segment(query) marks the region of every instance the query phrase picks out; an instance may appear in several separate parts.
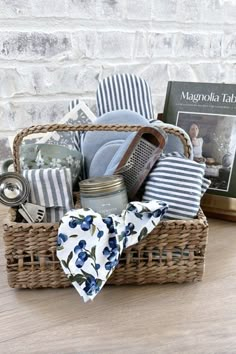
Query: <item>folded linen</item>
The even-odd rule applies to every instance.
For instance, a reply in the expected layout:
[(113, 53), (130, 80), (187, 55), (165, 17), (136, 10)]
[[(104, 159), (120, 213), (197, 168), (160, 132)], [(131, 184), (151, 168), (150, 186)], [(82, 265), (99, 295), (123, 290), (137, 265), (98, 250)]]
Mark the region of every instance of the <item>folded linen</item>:
[(162, 156), (149, 175), (145, 183), (143, 198), (143, 201), (148, 201), (153, 199), (165, 201), (169, 206), (168, 210), (164, 217), (167, 219), (190, 219), (195, 218), (200, 207), (201, 198), (206, 191), (210, 184), (210, 181), (204, 177), (205, 167), (204, 163), (198, 163), (192, 160), (187, 159), (184, 155), (174, 152), (176, 153), (170, 153)]
[(73, 208), (72, 187), (72, 183), (71, 170), (68, 168), (49, 168), (47, 169), (39, 169), (23, 170), (23, 175), (29, 182), (31, 191), (29, 201), (32, 203), (46, 207), (45, 222), (58, 222), (67, 211)]
[(76, 289), (83, 298), (85, 302), (93, 299), (100, 291), (119, 262), (120, 256), (124, 248), (135, 244), (147, 236), (159, 222), (168, 208), (166, 203), (152, 200), (151, 202), (132, 202), (128, 204), (126, 209), (119, 215), (111, 215), (105, 218), (91, 209), (79, 209), (69, 211), (62, 219), (58, 231), (57, 252), (57, 256), (65, 273)]

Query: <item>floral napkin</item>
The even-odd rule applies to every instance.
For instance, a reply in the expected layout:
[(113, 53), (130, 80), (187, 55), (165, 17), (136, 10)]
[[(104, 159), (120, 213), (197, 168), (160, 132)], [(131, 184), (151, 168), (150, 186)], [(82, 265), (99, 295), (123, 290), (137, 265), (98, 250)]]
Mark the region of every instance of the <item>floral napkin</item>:
[(57, 247), (57, 256), (65, 273), (76, 289), (83, 298), (85, 302), (93, 299), (102, 288), (113, 271), (119, 262), (119, 258), (124, 248), (136, 244), (152, 231), (154, 227), (158, 224), (168, 208), (166, 203), (153, 200), (149, 202), (132, 202), (128, 204), (126, 209), (119, 215), (111, 215), (105, 218), (91, 209), (79, 209), (69, 211), (61, 220), (58, 232)]

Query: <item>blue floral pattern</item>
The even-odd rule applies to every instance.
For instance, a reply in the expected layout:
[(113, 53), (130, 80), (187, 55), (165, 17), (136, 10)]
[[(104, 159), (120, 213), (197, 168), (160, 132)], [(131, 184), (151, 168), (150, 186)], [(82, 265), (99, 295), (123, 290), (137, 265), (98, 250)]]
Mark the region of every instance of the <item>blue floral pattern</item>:
[(110, 215), (103, 219), (100, 214), (96, 213), (91, 209), (82, 209), (72, 210), (65, 215), (62, 219), (59, 226), (57, 242), (57, 255), (64, 271), (74, 286), (85, 301), (92, 299), (97, 295), (104, 285), (106, 281), (112, 273), (119, 262), (119, 258), (124, 248), (132, 245), (138, 242), (148, 235), (159, 222), (165, 213), (168, 207), (166, 203), (155, 201), (148, 202), (133, 202), (129, 203), (121, 215)]
[(57, 237), (57, 248), (58, 250), (61, 249), (65, 248), (63, 246), (64, 242), (66, 242), (68, 238), (68, 236), (62, 233), (59, 233)]
[(117, 241), (116, 237), (110, 237), (108, 241), (108, 246), (105, 247), (103, 251), (103, 255), (107, 258), (108, 262), (105, 263), (105, 269), (110, 271), (111, 270), (118, 264), (118, 260), (120, 247)]

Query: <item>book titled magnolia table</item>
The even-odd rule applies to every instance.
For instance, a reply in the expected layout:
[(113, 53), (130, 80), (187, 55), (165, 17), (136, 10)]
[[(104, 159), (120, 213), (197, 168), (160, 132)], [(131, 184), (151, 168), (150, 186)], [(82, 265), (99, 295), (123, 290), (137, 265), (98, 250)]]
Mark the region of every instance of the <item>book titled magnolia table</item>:
[(206, 177), (211, 180), (211, 185), (207, 193), (202, 200), (202, 204), (204, 211), (236, 221), (236, 113), (236, 85), (232, 84), (169, 81), (167, 89), (163, 117), (164, 121), (181, 127), (189, 134), (193, 145), (194, 157), (197, 162), (206, 162)]

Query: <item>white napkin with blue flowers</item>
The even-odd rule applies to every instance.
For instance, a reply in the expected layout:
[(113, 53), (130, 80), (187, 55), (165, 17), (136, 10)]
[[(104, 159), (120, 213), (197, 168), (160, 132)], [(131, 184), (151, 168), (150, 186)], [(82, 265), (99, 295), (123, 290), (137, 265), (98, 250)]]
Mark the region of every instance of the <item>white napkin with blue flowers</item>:
[(57, 247), (57, 256), (65, 273), (73, 285), (85, 301), (92, 300), (100, 291), (119, 262), (119, 258), (124, 248), (128, 247), (137, 243), (150, 233), (159, 222), (165, 213), (168, 207), (166, 203), (153, 200), (149, 202), (130, 202), (125, 210), (119, 215), (111, 215), (105, 218), (91, 209), (79, 209), (69, 211), (61, 220), (58, 232)]

